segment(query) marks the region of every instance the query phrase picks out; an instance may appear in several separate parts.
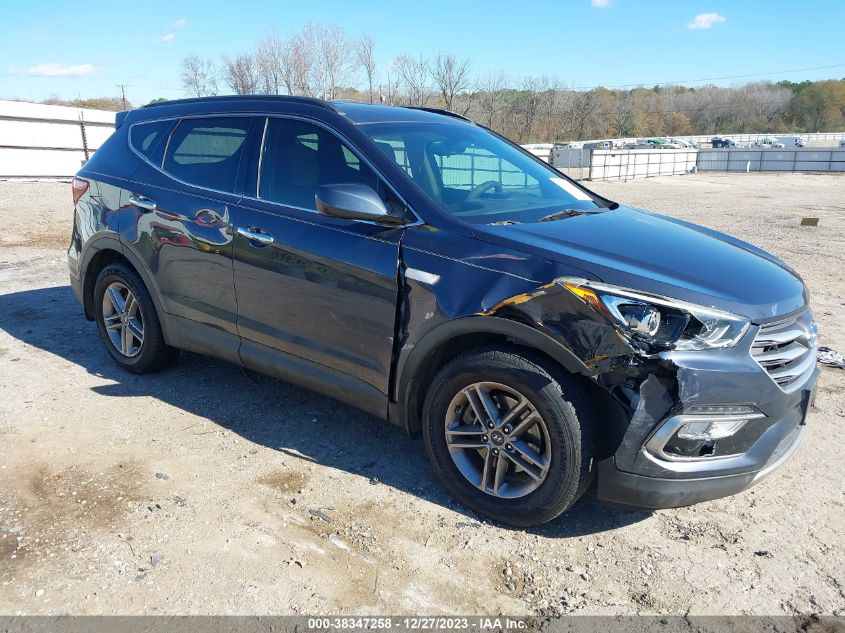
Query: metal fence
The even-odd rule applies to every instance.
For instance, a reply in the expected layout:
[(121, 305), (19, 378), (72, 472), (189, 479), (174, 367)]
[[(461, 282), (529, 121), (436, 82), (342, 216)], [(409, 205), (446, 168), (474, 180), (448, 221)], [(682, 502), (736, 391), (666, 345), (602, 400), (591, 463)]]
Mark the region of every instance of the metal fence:
[(644, 149), (640, 150), (593, 150), (589, 168), (589, 180), (623, 180), (688, 173), (694, 169), (696, 165), (698, 151), (693, 149)]
[(825, 149), (803, 148), (775, 149), (705, 149), (699, 150), (697, 167), (699, 171), (755, 172), (760, 171), (795, 172), (845, 172), (845, 149)]

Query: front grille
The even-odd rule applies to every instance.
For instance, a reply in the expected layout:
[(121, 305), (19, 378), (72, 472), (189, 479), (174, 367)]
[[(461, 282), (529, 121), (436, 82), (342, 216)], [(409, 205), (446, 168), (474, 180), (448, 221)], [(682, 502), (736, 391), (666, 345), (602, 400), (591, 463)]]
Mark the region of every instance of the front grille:
[(785, 392), (793, 391), (802, 385), (805, 377), (812, 373), (816, 364), (816, 327), (809, 309), (797, 316), (783, 321), (762, 325), (751, 347), (751, 354), (754, 359), (769, 375), (774, 382)]

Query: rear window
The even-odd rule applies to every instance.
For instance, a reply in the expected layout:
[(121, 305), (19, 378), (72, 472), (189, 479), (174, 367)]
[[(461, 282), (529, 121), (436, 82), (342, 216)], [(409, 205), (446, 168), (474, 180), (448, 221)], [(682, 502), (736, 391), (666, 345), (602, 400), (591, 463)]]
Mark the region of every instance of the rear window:
[(158, 165), (161, 161), (161, 153), (163, 152), (164, 140), (170, 130), (174, 125), (174, 121), (155, 121), (157, 122), (144, 123), (133, 125), (130, 132), (130, 142), (133, 148), (149, 160)]
[(171, 136), (162, 168), (169, 174), (187, 183), (212, 189), (228, 192), (234, 191), (238, 164), (250, 121), (247, 117), (222, 117), (212, 118), (184, 119), (178, 126)]

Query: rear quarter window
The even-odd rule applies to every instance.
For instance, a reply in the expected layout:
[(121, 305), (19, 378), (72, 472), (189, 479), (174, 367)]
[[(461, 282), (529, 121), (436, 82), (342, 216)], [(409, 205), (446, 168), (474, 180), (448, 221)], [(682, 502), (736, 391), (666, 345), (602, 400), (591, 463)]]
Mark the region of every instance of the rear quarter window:
[(163, 170), (178, 179), (197, 186), (228, 192), (234, 191), (238, 165), (245, 141), (250, 120), (247, 116), (211, 118), (185, 119), (181, 121), (170, 137), (163, 165)]
[(156, 165), (160, 165), (166, 139), (168, 134), (175, 124), (171, 119), (170, 121), (159, 121), (135, 124), (131, 128), (129, 141), (131, 145), (136, 151)]

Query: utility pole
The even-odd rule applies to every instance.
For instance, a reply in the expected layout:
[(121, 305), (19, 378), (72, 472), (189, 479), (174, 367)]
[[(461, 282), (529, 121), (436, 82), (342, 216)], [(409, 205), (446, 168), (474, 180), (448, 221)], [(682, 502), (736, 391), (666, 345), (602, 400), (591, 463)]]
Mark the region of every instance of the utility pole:
[(126, 103), (125, 90), (125, 84), (121, 84), (117, 86), (120, 88), (121, 92), (122, 105), (122, 109), (125, 110), (127, 109)]

